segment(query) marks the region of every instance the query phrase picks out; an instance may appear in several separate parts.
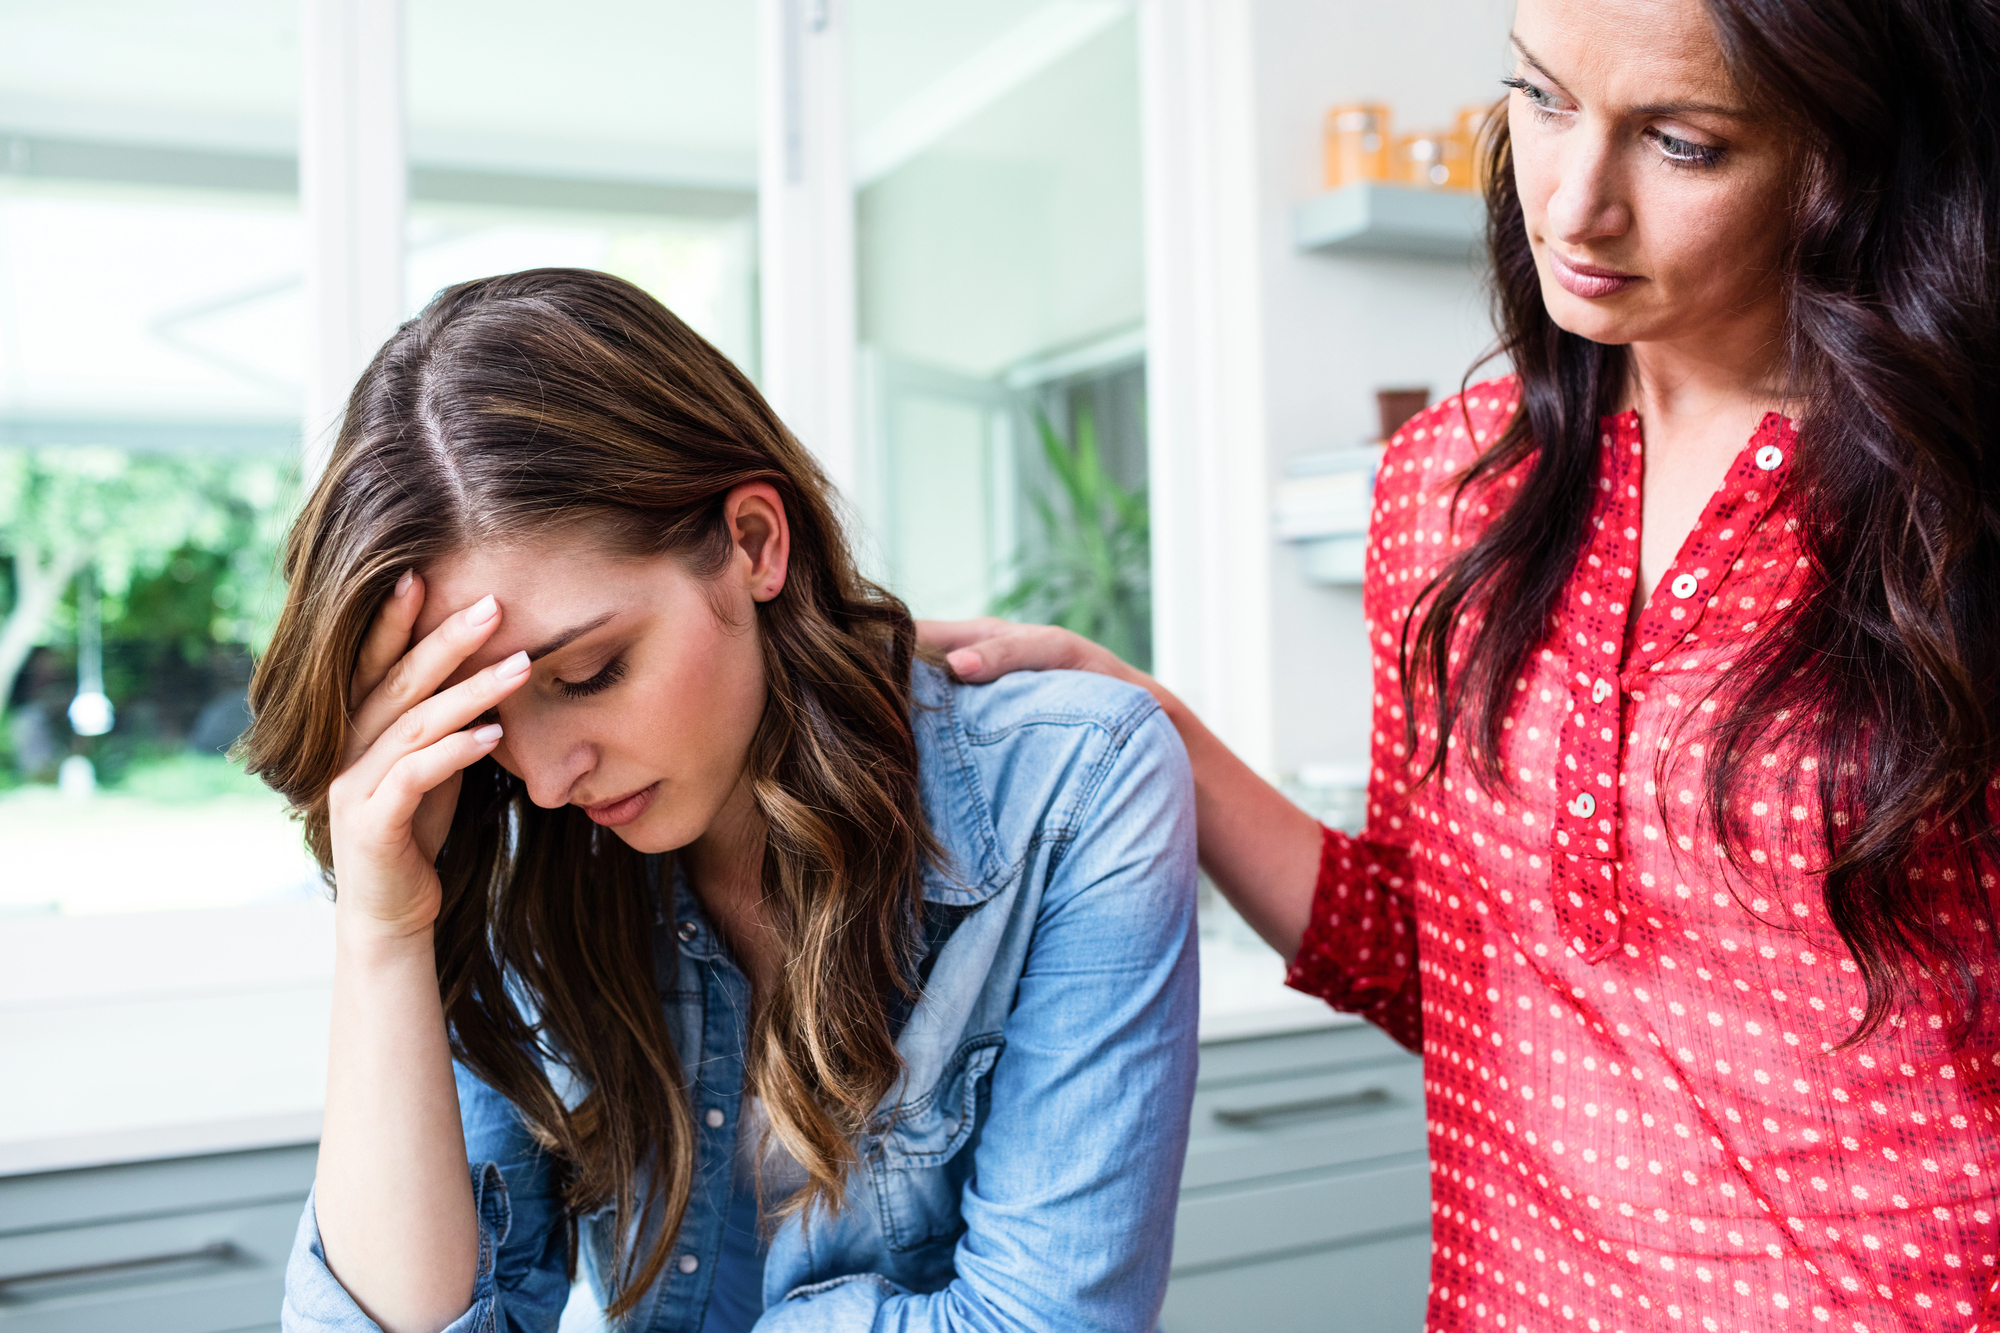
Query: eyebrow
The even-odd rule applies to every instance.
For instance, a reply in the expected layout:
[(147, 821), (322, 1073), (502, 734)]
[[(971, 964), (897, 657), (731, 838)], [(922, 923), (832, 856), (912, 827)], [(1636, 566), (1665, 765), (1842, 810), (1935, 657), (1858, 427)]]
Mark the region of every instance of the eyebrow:
[(579, 638), (602, 626), (615, 618), (617, 612), (607, 612), (591, 620), (578, 624), (553, 636), (541, 644), (529, 649), (528, 655), (531, 661), (540, 659), (559, 650)]
[[(1747, 119), (1750, 113), (1742, 107), (1690, 101), (1641, 105), (1630, 109), (1631, 114), (1648, 115), (1709, 114), (1736, 119)], [(1544, 76), (1560, 86), (1562, 82), (1522, 43), (1518, 36), (1510, 33), (1510, 41), (1523, 60)]]

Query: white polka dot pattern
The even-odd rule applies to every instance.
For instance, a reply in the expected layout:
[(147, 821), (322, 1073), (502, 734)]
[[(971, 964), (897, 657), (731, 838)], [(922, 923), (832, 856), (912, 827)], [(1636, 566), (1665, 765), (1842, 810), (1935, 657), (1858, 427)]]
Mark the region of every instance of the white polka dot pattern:
[(1425, 1054), (1432, 1168), (1433, 1274), (1427, 1325), (1434, 1330), (1576, 1328), (1601, 1333), (2000, 1329), (1995, 1256), (2000, 1250), (2000, 1034), (1983, 1031), (1956, 1045), (1937, 1016), (1905, 1012), (1864, 1044), (1840, 1045), (1861, 1012), (1865, 987), (1820, 903), (1816, 762), (1810, 754), (1775, 749), (1740, 799), (1753, 836), (1744, 865), (1725, 863), (1703, 817), (1701, 720), (1718, 708), (1712, 693), (1760, 625), (1799, 597), (1807, 571), (1783, 488), (1795, 444), (1790, 422), (1767, 416), (1640, 613), (1634, 616), (1644, 447), (1636, 415), (1606, 418), (1591, 536), (1545, 644), (1518, 680), (1502, 760), (1516, 790), (1483, 791), (1457, 746), (1432, 784), (1409, 785), (1397, 650), (1413, 596), (1520, 482), (1509, 475), (1451, 508), (1449, 480), (1512, 419), (1519, 390), (1503, 378), (1425, 411), (1392, 440), (1378, 482), (1364, 597), (1375, 666), (1369, 828), (1361, 839), (1328, 831), (1312, 923), (1289, 982), (1370, 1019)]

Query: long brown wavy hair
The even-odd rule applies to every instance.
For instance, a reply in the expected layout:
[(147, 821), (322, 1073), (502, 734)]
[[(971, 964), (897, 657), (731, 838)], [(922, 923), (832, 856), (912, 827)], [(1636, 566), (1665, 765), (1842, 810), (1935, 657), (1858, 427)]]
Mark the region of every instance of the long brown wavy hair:
[[(783, 593), (756, 608), (769, 701), (747, 758), (747, 778), (767, 824), (763, 905), (786, 956), (771, 993), (757, 995), (746, 1063), (748, 1084), (766, 1100), (774, 1133), (811, 1176), (790, 1208), (839, 1207), (855, 1139), (902, 1068), (889, 1023), (892, 997), (909, 990), (923, 866), (936, 850), (922, 818), (911, 710), (914, 625), (902, 602), (857, 574), (823, 474), (738, 368), (643, 291), (602, 273), (544, 268), (450, 287), (385, 343), (354, 389), (328, 466), (291, 534), (284, 561), (289, 598), (251, 688), (255, 719), (243, 748), (249, 767), (292, 801), (321, 866), (332, 871), (326, 798), (349, 726), (348, 685), (368, 625), (400, 575), (475, 545), (583, 529), (615, 553), (680, 557), (698, 576), (719, 572), (731, 551), (722, 502), (735, 486), (767, 481), (784, 499), (792, 553)], [(507, 1098), (558, 1165), (573, 1257), (577, 1215), (612, 1203), (621, 1237), (654, 1208), (665, 1214), (653, 1245), (625, 1256), (611, 1313), (624, 1314), (663, 1270), (690, 1196), (694, 1134), (684, 1077), (664, 1017), (653, 955), (656, 902), (642, 857), (572, 807), (544, 810), (490, 757), (468, 770), (438, 866), (445, 896), (435, 928), (437, 970), (455, 1056)], [(553, 1087), (546, 1064), (565, 1066), (583, 1092), (573, 1107)]]
[[(1990, 1004), (1999, 846), (1989, 787), (2000, 775), (2000, 140), (2000, 10), (1993, 0), (1705, 0), (1730, 73), (1770, 116), (1795, 128), (1803, 158), (1784, 262), (1789, 374), (1804, 407), (1793, 479), (1812, 593), (1773, 619), (1730, 674), (1711, 739), (1704, 807), (1725, 846), (1742, 849), (1749, 829), (1730, 797), (1756, 757), (1781, 740), (1817, 756), (1825, 907), (1866, 980), (1868, 1005), (1851, 1041), (1868, 1035), (1903, 1001), (1940, 1000), (1965, 1029)], [(1597, 420), (1616, 406), (1628, 369), (1624, 348), (1593, 343), (1556, 327), (1544, 307), (1501, 115), (1486, 148), (1488, 230), (1500, 347), (1521, 380), (1521, 408), (1503, 436), (1459, 478), (1460, 494), (1519, 470), (1519, 494), (1425, 590), (1405, 631), (1402, 679), (1414, 755), (1418, 687), (1434, 706), (1426, 775), (1456, 735), (1482, 781), (1500, 789), (1503, 723), (1522, 664), (1540, 646), (1585, 540), (1599, 460)]]

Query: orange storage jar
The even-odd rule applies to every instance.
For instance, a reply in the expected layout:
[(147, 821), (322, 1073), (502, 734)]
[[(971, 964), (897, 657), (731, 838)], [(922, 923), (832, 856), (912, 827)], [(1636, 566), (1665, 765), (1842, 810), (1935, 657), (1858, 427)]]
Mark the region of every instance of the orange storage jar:
[(1380, 104), (1356, 103), (1331, 108), (1326, 115), (1324, 125), (1325, 184), (1331, 190), (1359, 181), (1385, 181), (1393, 178), (1389, 107)]

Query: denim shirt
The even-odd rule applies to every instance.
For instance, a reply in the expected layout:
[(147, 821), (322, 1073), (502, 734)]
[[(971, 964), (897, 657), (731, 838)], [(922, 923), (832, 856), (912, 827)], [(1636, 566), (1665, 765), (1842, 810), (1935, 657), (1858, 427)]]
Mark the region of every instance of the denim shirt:
[[(1147, 694), (1096, 674), (1019, 673), (987, 686), (960, 686), (921, 662), (915, 670), (915, 725), (924, 808), (946, 857), (924, 874), (925, 980), (896, 1040), (906, 1068), (860, 1141), (841, 1212), (787, 1220), (769, 1243), (757, 1333), (827, 1330), (1152, 1330), (1164, 1295), (1196, 1063), (1195, 813), (1188, 762), (1178, 736)], [(666, 1269), (618, 1328), (633, 1333), (696, 1333), (704, 1320), (728, 1209), (743, 1082), (748, 985), (684, 884), (675, 885), (658, 931), (663, 1004), (683, 1063), (699, 1141), (692, 1197)], [(472, 1306), (446, 1333), (553, 1333), (567, 1298), (563, 1229), (549, 1161), (507, 1102), (461, 1067), (457, 1081), (480, 1226), (480, 1252)], [(286, 1331), (376, 1329), (328, 1271), (309, 1198), (288, 1269), (283, 1324)], [(601, 1298), (621, 1248), (607, 1211), (582, 1218), (580, 1252)]]

